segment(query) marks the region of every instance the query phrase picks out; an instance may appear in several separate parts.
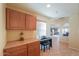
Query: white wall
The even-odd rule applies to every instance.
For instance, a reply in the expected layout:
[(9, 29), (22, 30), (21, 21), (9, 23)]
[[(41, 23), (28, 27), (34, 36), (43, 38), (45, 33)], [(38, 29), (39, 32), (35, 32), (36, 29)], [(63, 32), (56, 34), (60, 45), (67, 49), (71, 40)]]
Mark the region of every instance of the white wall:
[(71, 48), (74, 48), (79, 49), (79, 15), (73, 15), (75, 16), (71, 16), (69, 20), (70, 28), (70, 33), (69, 36), (70, 34), (69, 39), (69, 44)]
[(6, 40), (6, 36), (5, 23), (5, 5), (0, 3), (0, 55), (3, 55), (3, 49), (5, 45), (6, 41), (5, 38)]

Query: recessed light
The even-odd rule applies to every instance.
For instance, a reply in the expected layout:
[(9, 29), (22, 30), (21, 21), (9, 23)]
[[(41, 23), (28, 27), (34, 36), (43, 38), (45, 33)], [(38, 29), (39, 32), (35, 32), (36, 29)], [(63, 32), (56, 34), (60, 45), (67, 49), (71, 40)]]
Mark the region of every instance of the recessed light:
[(47, 9), (48, 8), (52, 6), (49, 4), (46, 5)]

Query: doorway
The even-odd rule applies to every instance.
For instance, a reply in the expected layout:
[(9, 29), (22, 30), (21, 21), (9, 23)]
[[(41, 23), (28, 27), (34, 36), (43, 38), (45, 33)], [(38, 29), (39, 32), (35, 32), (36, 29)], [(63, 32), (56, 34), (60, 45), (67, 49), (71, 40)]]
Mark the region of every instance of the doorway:
[(52, 26), (51, 29), (51, 36), (60, 36), (60, 28), (57, 26)]

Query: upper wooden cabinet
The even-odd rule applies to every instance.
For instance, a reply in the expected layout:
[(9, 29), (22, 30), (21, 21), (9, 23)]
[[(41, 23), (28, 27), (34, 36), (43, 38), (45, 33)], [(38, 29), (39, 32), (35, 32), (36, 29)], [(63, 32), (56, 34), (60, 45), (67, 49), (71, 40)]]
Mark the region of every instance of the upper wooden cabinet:
[(6, 17), (7, 15), (7, 29), (9, 29), (12, 30), (10, 29), (15, 30), (24, 30), (25, 28), (25, 14), (14, 10), (9, 9), (5, 10), (7, 11), (6, 15), (7, 13)]
[(36, 17), (32, 16), (33, 15), (26, 14), (26, 30), (36, 30)]
[(20, 12), (7, 8), (6, 10), (6, 14), (7, 18), (6, 16), (7, 20), (7, 26), (6, 26), (8, 30), (36, 30), (36, 17), (35, 17), (31, 15)]

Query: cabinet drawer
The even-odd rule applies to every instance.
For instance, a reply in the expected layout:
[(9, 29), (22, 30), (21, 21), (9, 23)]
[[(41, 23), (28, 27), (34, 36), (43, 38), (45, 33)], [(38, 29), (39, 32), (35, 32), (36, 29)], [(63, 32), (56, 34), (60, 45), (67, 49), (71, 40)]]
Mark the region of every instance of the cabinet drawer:
[(4, 56), (27, 56), (27, 45), (26, 44), (24, 45), (18, 46), (7, 49), (4, 50)]
[(19, 50), (21, 51), (13, 52), (4, 52), (4, 56), (27, 56), (27, 50)]
[(13, 52), (18, 52), (22, 50), (27, 50), (27, 46), (26, 45), (22, 45), (20, 46), (14, 47), (7, 49), (4, 50), (4, 52), (8, 52), (12, 53)]

